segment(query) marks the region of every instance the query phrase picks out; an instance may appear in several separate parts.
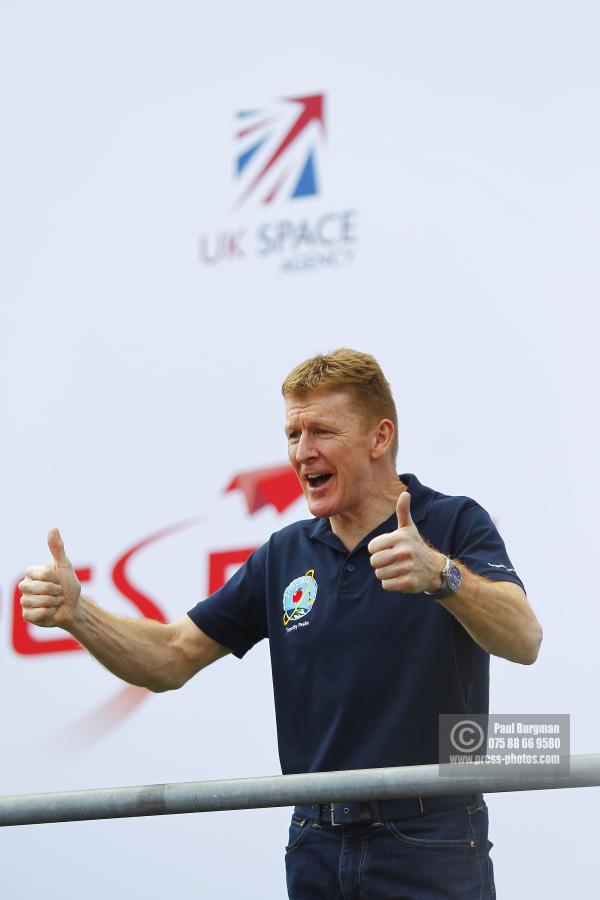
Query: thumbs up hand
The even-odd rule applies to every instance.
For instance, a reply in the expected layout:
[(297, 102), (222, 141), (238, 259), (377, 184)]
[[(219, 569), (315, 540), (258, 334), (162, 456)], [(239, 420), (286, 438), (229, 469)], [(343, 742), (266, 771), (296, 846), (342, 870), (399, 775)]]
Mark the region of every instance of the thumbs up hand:
[(403, 491), (399, 496), (396, 509), (398, 524), (398, 530), (372, 538), (367, 548), (371, 556), (371, 564), (384, 590), (410, 593), (433, 592), (441, 588), (441, 574), (445, 561), (445, 557), (426, 543), (421, 537), (411, 517), (410, 506), (411, 497), (408, 491)]
[(37, 565), (29, 567), (26, 571), (25, 578), (19, 583), (18, 587), (22, 594), (21, 603), (24, 619), (33, 624), (45, 627), (54, 626), (61, 626), (67, 629), (73, 618), (81, 592), (81, 585), (65, 552), (64, 546), (59, 530), (55, 528), (48, 533), (48, 544), (53, 560), (53, 565)]

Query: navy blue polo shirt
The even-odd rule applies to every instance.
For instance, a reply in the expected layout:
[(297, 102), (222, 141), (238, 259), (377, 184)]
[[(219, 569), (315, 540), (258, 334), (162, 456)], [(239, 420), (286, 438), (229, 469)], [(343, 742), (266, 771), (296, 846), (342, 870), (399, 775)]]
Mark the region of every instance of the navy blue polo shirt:
[[(331, 530), (328, 518), (299, 521), (273, 534), (220, 589), (187, 613), (201, 630), (241, 658), (260, 639), (269, 638), (280, 758), (283, 773), (292, 773), (437, 763), (439, 713), (487, 713), (489, 701), (489, 656), (443, 606), (426, 595), (384, 591), (372, 568), (367, 546), (371, 538), (397, 529), (395, 512), (349, 552)], [(411, 494), (411, 515), (422, 537), (438, 550), (485, 578), (522, 584), (510, 562), (502, 540), (488, 513), (471, 498), (444, 495), (421, 484), (413, 474), (399, 476)]]

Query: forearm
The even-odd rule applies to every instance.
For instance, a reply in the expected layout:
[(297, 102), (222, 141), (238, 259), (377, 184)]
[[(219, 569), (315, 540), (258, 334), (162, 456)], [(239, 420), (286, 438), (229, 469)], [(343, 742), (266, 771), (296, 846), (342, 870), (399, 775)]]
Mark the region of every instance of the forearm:
[(142, 686), (154, 691), (163, 691), (177, 686), (176, 653), (171, 644), (171, 626), (147, 619), (130, 619), (114, 615), (96, 605), (89, 598), (81, 596), (72, 620), (64, 627), (104, 666), (120, 678), (132, 684)]
[(462, 573), (462, 584), (457, 592), (437, 601), (455, 616), (475, 641), (489, 653), (523, 664), (532, 664), (536, 660), (543, 635), (542, 629), (533, 612), (523, 591), (516, 584), (488, 580), (474, 574), (457, 561)]

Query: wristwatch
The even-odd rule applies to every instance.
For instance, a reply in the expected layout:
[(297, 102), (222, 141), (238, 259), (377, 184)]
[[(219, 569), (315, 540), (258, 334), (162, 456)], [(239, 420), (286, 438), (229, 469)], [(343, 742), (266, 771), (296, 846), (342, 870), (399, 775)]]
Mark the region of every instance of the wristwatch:
[(462, 581), (461, 573), (459, 568), (449, 557), (445, 557), (446, 562), (441, 573), (442, 583), (442, 588), (434, 592), (423, 592), (434, 599), (438, 600), (456, 592), (460, 588)]

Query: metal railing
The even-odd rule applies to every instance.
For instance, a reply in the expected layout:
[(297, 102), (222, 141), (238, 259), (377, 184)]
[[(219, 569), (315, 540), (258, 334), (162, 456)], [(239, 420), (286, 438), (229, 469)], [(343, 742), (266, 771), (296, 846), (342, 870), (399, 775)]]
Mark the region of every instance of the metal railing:
[(460, 765), (460, 774), (441, 774), (439, 765), (428, 765), (288, 775), (229, 780), (162, 784), (78, 791), (8, 796), (0, 797), (0, 826), (7, 826), (259, 808), (279, 807), (339, 801), (369, 801), (424, 796), (448, 796), (469, 793), (486, 793), (600, 786), (600, 754), (570, 756), (569, 774), (547, 772), (540, 766), (520, 772), (498, 771), (499, 766), (486, 763)]

